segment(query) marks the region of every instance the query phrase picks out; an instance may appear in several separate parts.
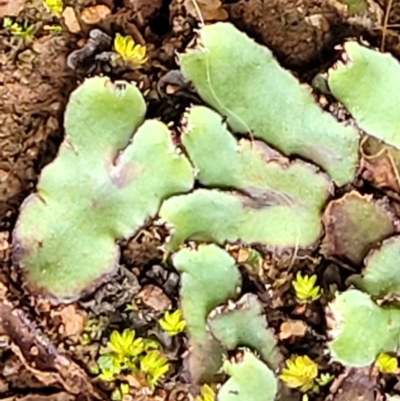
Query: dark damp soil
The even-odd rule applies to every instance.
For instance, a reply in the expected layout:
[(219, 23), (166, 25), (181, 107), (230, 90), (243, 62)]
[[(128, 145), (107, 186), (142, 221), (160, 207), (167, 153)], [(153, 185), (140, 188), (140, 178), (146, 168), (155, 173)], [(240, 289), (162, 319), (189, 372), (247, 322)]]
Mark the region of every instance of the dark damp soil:
[[(356, 38), (376, 47), (382, 46), (396, 56), (400, 55), (399, 34), (396, 27), (400, 18), (400, 1), (394, 0), (387, 15), (384, 0), (362, 17), (350, 18), (337, 1), (311, 0), (204, 0), (198, 1), (203, 14), (200, 19), (190, 0), (69, 0), (64, 3), (75, 13), (80, 25), (73, 30), (70, 14), (62, 19), (50, 16), (43, 7), (41, 0), (24, 1), (12, 20), (32, 27), (32, 35), (23, 38), (10, 32), (9, 28), (0, 29), (0, 335), (0, 400), (39, 401), (108, 400), (117, 383), (104, 383), (97, 378), (95, 366), (100, 346), (104, 345), (113, 330), (134, 329), (138, 336), (157, 340), (171, 363), (170, 373), (153, 394), (146, 394), (137, 382), (131, 384), (130, 394), (124, 396), (124, 400), (184, 401), (194, 399), (188, 394), (198, 390), (184, 380), (182, 356), (188, 347), (184, 334), (172, 340), (166, 337), (156, 322), (167, 308), (178, 306), (179, 277), (160, 247), (168, 234), (164, 228), (150, 225), (122, 244), (121, 266), (112, 279), (89, 297), (76, 303), (56, 307), (44, 300), (33, 297), (26, 290), (19, 270), (12, 264), (11, 249), (12, 231), (22, 202), (34, 189), (41, 171), (55, 156), (63, 137), (63, 114), (69, 95), (85, 77), (102, 74), (137, 82), (148, 104), (148, 118), (158, 118), (175, 127), (187, 106), (200, 101), (196, 94), (181, 88), (176, 57), (192, 40), (201, 18), (207, 23), (227, 19), (259, 42), (269, 46), (280, 62), (304, 82), (309, 82), (339, 57), (338, 45), (348, 38)], [(363, 369), (344, 371), (342, 367), (331, 363), (326, 352), (327, 332), (324, 308), (332, 297), (331, 288), (344, 289), (347, 276), (355, 269), (350, 264), (325, 260), (316, 251), (312, 256), (292, 264), (291, 257), (277, 261), (273, 252), (262, 251), (264, 274), (255, 276), (236, 247), (231, 250), (241, 266), (244, 281), (243, 292), (256, 293), (263, 302), (269, 323), (279, 337), (279, 345), (284, 355), (306, 354), (318, 362), (321, 370), (335, 376), (335, 384), (330, 391), (328, 386), (313, 398), (317, 400), (375, 400), (385, 391), (400, 391), (397, 377), (378, 377)], [(133, 36), (136, 42), (147, 45), (149, 60), (142, 70), (115, 70), (107, 61), (99, 61), (82, 49), (95, 28), (112, 37), (117, 32)], [(296, 302), (290, 283), (299, 267), (316, 274), (325, 295), (310, 305), (304, 307)], [(100, 5), (109, 9), (108, 15), (93, 24), (82, 20), (86, 8)], [(2, 0), (0, 4), (0, 21), (17, 7), (8, 7), (14, 0)], [(300, 392), (283, 392), (282, 399), (301, 400)], [(357, 184), (359, 190), (370, 193), (375, 190), (361, 180)], [(381, 26), (386, 14), (391, 28), (386, 30)], [(97, 52), (101, 52), (103, 44), (99, 40)], [(335, 105), (324, 106), (334, 111)]]

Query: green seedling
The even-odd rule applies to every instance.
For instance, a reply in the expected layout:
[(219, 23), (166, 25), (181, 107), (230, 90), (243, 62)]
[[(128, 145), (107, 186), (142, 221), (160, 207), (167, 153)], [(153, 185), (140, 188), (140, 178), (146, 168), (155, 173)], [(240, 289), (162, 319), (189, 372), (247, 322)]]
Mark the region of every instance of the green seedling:
[(245, 262), (249, 264), (254, 268), (258, 267), (259, 265), (262, 261), (262, 257), (261, 253), (254, 249), (250, 248), (249, 250), (248, 248), (248, 257)]
[(311, 302), (319, 298), (320, 294), (320, 287), (315, 285), (317, 280), (317, 276), (315, 275), (310, 276), (306, 275), (302, 276), (301, 272), (297, 272), (296, 279), (292, 281), (292, 285), (295, 291), (296, 298), (302, 302)]
[(229, 23), (217, 23), (201, 27), (197, 45), (180, 55), (181, 70), (186, 78), (193, 83), (203, 100), (227, 119), (228, 124), (232, 132), (250, 135), (263, 140), (286, 155), (299, 155), (313, 162), (324, 169), (339, 186), (353, 181), (358, 161), (358, 133), (354, 128), (338, 123), (330, 114), (322, 111), (305, 87), (302, 87), (294, 76), (280, 67), (269, 49), (256, 43)]
[(81, 341), (82, 345), (89, 345), (92, 341), (92, 339), (89, 333), (83, 333), (81, 336)]
[(93, 360), (92, 360), (88, 362), (87, 365), (88, 372), (92, 375), (98, 376), (100, 374), (100, 370), (99, 366), (97, 362)]
[(368, 8), (368, 4), (367, 0), (340, 0), (340, 2), (347, 6), (347, 11), (350, 15), (359, 14), (367, 10)]
[(124, 395), (129, 394), (130, 390), (129, 384), (125, 383), (121, 383), (119, 386), (119, 388), (114, 389), (111, 395), (111, 400), (114, 401), (120, 401), (122, 400)]
[(26, 21), (25, 21), (21, 24), (8, 17), (3, 18), (3, 28), (7, 29), (14, 36), (22, 38), (25, 42), (30, 42), (33, 40), (35, 31), (35, 26), (30, 24)]
[(149, 384), (150, 389), (154, 389), (157, 384), (162, 377), (167, 373), (169, 369), (169, 365), (167, 359), (161, 355), (159, 351), (153, 350), (148, 352), (145, 356), (140, 359), (140, 371), (145, 375), (146, 379)]
[(383, 242), (380, 248), (372, 250), (365, 259), (365, 268), (361, 275), (354, 275), (349, 278), (348, 282), (375, 297), (382, 298), (389, 296), (398, 298), (400, 295), (400, 269), (398, 261), (400, 258), (400, 237), (396, 236), (388, 239)]
[(230, 377), (227, 382), (223, 384), (218, 393), (218, 401), (274, 401), (278, 391), (278, 382), (273, 372), (250, 352), (245, 352), (240, 361), (234, 362), (226, 361), (224, 364), (224, 370)]
[(181, 287), (180, 291), (182, 310), (186, 323), (186, 329), (189, 339), (189, 347), (190, 351), (187, 362), (187, 367), (193, 382), (211, 382), (222, 365), (223, 347), (211, 334), (207, 329), (207, 318), (211, 311), (218, 306), (237, 296), (241, 283), (241, 276), (233, 258), (223, 250), (214, 245), (200, 245), (197, 250), (183, 249), (173, 256), (173, 263), (175, 267), (181, 274)]
[(334, 380), (334, 376), (328, 373), (323, 373), (316, 379), (316, 383), (320, 386), (322, 387), (327, 385), (333, 381)]
[(208, 317), (208, 327), (213, 335), (223, 346), (226, 350), (230, 351), (234, 350), (239, 346), (246, 346), (258, 352), (261, 358), (272, 370), (276, 370), (282, 361), (282, 356), (278, 349), (274, 333), (268, 328), (268, 324), (264, 314), (262, 305), (255, 295), (251, 294), (246, 294), (238, 301), (235, 304), (217, 311)]
[(244, 268), (252, 275), (257, 276), (262, 272), (263, 266), (263, 262), (264, 262), (262, 254), (256, 250), (250, 247), (244, 245), (238, 248), (237, 246), (233, 246), (230, 250), (233, 254), (238, 264)]
[(399, 106), (400, 102), (400, 95), (397, 89), (400, 84), (400, 64), (393, 56), (369, 49), (355, 42), (347, 42), (344, 47), (346, 62), (341, 62), (329, 71), (328, 83), (333, 95), (347, 108), (363, 131), (399, 149), (400, 145), (400, 133), (398, 129), (400, 122)]
[(51, 24), (53, 25), (47, 25), (43, 26), (43, 29), (49, 32), (54, 35), (57, 35), (62, 32), (62, 27), (60, 25), (56, 24)]
[(162, 329), (170, 336), (175, 336), (179, 334), (184, 330), (186, 326), (186, 322), (182, 319), (182, 313), (179, 309), (173, 312), (166, 311), (162, 319), (159, 320), (159, 323)]
[(123, 369), (123, 367), (120, 362), (117, 356), (110, 354), (106, 354), (100, 356), (97, 361), (98, 368), (100, 372), (99, 378), (104, 381), (114, 381), (115, 377), (119, 375)]
[(95, 77), (86, 80), (70, 97), (65, 114), (65, 123), (66, 136), (55, 160), (43, 169), (37, 188), (37, 193), (31, 195), (24, 201), (13, 235), (14, 259), (23, 270), (29, 287), (34, 292), (41, 292), (56, 302), (72, 300), (90, 292), (114, 272), (119, 262), (119, 248), (115, 240), (130, 237), (150, 218), (156, 215), (162, 200), (174, 194), (190, 190), (193, 184), (192, 168), (188, 160), (175, 147), (168, 128), (161, 122), (154, 120), (144, 122), (145, 104), (143, 97), (135, 86), (123, 81), (112, 82), (107, 77)]

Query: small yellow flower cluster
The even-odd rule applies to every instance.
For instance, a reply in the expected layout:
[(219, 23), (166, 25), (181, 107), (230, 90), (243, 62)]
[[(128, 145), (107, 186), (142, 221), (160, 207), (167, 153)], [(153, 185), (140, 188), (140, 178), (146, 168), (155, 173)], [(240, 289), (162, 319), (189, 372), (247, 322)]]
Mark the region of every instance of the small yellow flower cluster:
[(100, 379), (107, 381), (113, 381), (118, 375), (127, 373), (136, 374), (145, 379), (150, 389), (153, 390), (159, 381), (169, 370), (169, 365), (167, 359), (162, 355), (158, 349), (158, 344), (154, 341), (136, 337), (135, 330), (126, 329), (121, 333), (113, 331), (107, 344), (107, 348), (98, 359), (97, 362), (100, 373)]
[(201, 387), (200, 391), (200, 395), (196, 396), (195, 401), (215, 401), (216, 397), (216, 393), (215, 392), (209, 385), (205, 384)]
[(286, 361), (286, 368), (281, 371), (280, 379), (286, 383), (288, 387), (293, 388), (297, 388), (301, 390), (299, 391), (306, 392), (313, 388), (314, 382), (318, 375), (318, 365), (307, 356), (297, 356), (293, 358)]
[(114, 49), (121, 59), (131, 67), (133, 68), (137, 68), (144, 64), (147, 60), (146, 53), (146, 47), (135, 43), (135, 42), (131, 36), (124, 36), (118, 33), (117, 32), (114, 42)]
[(399, 372), (397, 358), (396, 358), (384, 353), (381, 353), (377, 358), (375, 363), (375, 367), (379, 372), (389, 374), (395, 374)]
[(307, 275), (302, 276), (301, 272), (297, 272), (296, 279), (292, 281), (292, 285), (295, 291), (296, 298), (301, 301), (306, 302), (311, 302), (317, 299), (320, 295), (320, 287), (314, 285), (316, 284), (317, 276), (313, 275), (310, 277)]
[(63, 0), (43, 0), (44, 5), (48, 12), (52, 15), (57, 17), (61, 17), (63, 10), (64, 7)]
[(166, 311), (163, 317), (159, 322), (163, 330), (170, 336), (175, 336), (182, 332), (185, 328), (186, 324), (182, 317), (182, 313), (179, 309), (173, 312)]
[(325, 386), (333, 380), (333, 376), (329, 374), (322, 374), (318, 378), (318, 365), (307, 356), (294, 356), (294, 357), (286, 361), (286, 368), (281, 371), (280, 378), (288, 387), (298, 389), (304, 393), (311, 390), (318, 391), (319, 386)]

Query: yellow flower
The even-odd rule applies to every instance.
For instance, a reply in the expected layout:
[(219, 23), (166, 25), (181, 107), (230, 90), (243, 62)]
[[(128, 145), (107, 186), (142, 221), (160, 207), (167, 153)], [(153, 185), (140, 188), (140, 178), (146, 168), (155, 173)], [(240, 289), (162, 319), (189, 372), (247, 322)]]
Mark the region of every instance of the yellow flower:
[(146, 47), (135, 43), (131, 36), (124, 36), (118, 33), (117, 32), (114, 42), (114, 49), (122, 59), (132, 67), (137, 67), (142, 65), (147, 61), (146, 52)]
[(47, 10), (54, 16), (59, 17), (61, 17), (63, 10), (64, 6), (63, 4), (63, 0), (43, 0), (44, 5)]
[(135, 338), (136, 334), (134, 330), (126, 329), (122, 333), (122, 334), (115, 330), (111, 333), (110, 340), (107, 344), (108, 348), (118, 356), (122, 360), (129, 357), (136, 357), (141, 354), (144, 350), (144, 344), (142, 338)]
[(379, 372), (384, 373), (393, 374), (398, 372), (398, 363), (397, 358), (396, 358), (384, 353), (383, 353), (378, 356), (376, 361), (375, 363), (375, 367)]
[(296, 279), (292, 281), (292, 285), (295, 291), (296, 297), (301, 301), (309, 302), (314, 300), (318, 298), (320, 294), (320, 287), (315, 285), (317, 278), (316, 274), (309, 277), (308, 275), (302, 276), (301, 272), (297, 272)]
[(196, 396), (195, 401), (214, 401), (216, 397), (215, 391), (209, 386), (206, 384), (205, 384), (201, 387), (200, 391), (200, 395)]
[(293, 358), (286, 361), (286, 368), (281, 371), (280, 378), (288, 387), (292, 388), (296, 388), (303, 392), (307, 392), (309, 390), (314, 386), (314, 382), (318, 375), (318, 365), (307, 356), (297, 356)]
[(166, 311), (162, 319), (159, 321), (160, 325), (165, 332), (170, 336), (174, 336), (180, 333), (185, 329), (186, 323), (182, 318), (182, 313), (179, 309), (173, 312), (167, 311)]

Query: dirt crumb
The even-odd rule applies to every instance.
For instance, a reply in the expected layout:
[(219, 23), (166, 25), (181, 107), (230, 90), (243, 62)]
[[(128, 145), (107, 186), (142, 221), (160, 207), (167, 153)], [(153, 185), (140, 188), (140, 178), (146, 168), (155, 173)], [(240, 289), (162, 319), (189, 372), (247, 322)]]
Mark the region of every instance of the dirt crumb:
[[(72, 88), (72, 79), (66, 72), (65, 55), (67, 51), (67, 44), (65, 38), (47, 35), (35, 40), (31, 47), (20, 52), (15, 62), (5, 48), (0, 54), (0, 87), (3, 87), (0, 98), (0, 150), (0, 227), (17, 214), (18, 207), (29, 191), (34, 188), (39, 170), (47, 161), (46, 156), (55, 156), (57, 143), (54, 139), (61, 134), (62, 128), (59, 122), (69, 92)], [(54, 140), (48, 142), (49, 137)]]
[(255, 0), (249, 1), (241, 0), (231, 6), (229, 10), (232, 19), (237, 26), (270, 48), (286, 66), (293, 68), (304, 66), (321, 57), (321, 53), (328, 43), (342, 40), (333, 29), (340, 21), (340, 17), (336, 9), (330, 6), (326, 1), (320, 0)]
[(99, 4), (94, 6), (88, 7), (83, 10), (81, 14), (82, 21), (86, 23), (86, 24), (93, 25), (98, 23), (104, 19), (111, 14), (111, 12), (110, 8), (104, 5)]
[(62, 15), (64, 19), (64, 22), (68, 29), (70, 33), (78, 33), (81, 31), (81, 27), (78, 20), (74, 10), (73, 7), (66, 7), (64, 10)]
[(163, 292), (160, 288), (153, 285), (146, 285), (139, 294), (139, 297), (145, 305), (151, 308), (157, 312), (162, 312), (168, 309), (171, 304), (171, 302), (167, 296)]
[(138, 25), (138, 26), (142, 27), (146, 26), (153, 17), (158, 14), (161, 9), (163, 4), (163, 0), (124, 0), (124, 6), (129, 9), (133, 12), (133, 18)]
[(187, 11), (193, 18), (199, 19), (199, 10), (201, 14), (201, 18), (205, 21), (224, 21), (228, 19), (228, 12), (224, 9), (221, 0), (196, 0), (197, 6), (195, 8), (195, 3), (191, 0), (185, 0), (184, 4)]
[(23, 8), (25, 4), (26, 0), (0, 0), (0, 18), (7, 17), (16, 17), (20, 13)]

